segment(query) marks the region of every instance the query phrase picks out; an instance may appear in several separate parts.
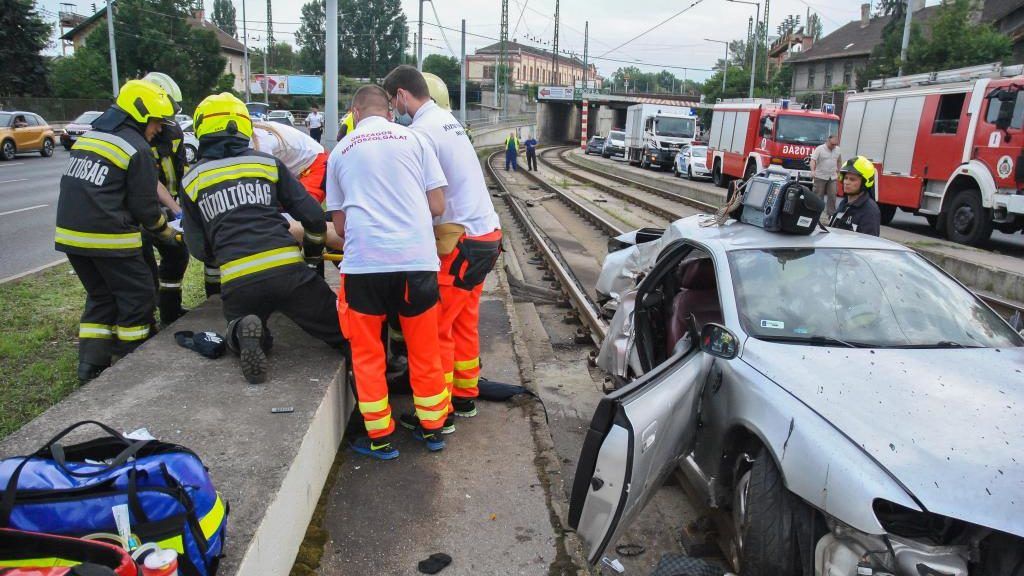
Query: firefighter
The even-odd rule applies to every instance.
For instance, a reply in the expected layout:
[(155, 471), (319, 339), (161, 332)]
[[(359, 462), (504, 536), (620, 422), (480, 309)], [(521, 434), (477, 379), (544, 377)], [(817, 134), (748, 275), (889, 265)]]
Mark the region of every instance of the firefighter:
[(519, 142), (515, 132), (511, 131), (505, 142), (505, 170), (509, 171), (510, 165), (513, 171), (518, 171)]
[[(143, 256), (152, 271), (157, 288), (157, 307), (159, 311), (161, 324), (170, 325), (186, 312), (182, 307), (182, 283), (189, 260), (187, 248), (182, 244), (167, 244), (155, 241), (150, 234), (143, 232)], [(165, 216), (169, 220), (180, 218), (181, 210), (177, 201), (187, 163), (183, 144), (184, 134), (177, 122), (173, 120), (164, 126), (160, 133), (151, 143), (152, 153), (157, 166), (158, 179), (158, 194)], [(163, 73), (151, 72), (142, 79), (163, 88), (174, 102), (176, 112), (180, 110), (181, 90), (172, 78)], [(154, 246), (160, 256), (159, 267), (153, 254)]]
[(879, 208), (873, 197), (876, 178), (876, 170), (872, 162), (864, 156), (858, 156), (847, 161), (840, 170), (843, 181), (844, 196), (831, 222), (831, 226), (875, 236), (880, 236), (881, 217)]
[[(435, 151), (447, 181), (444, 213), (434, 221), (435, 243), (441, 263), (438, 277), (441, 305), (439, 336), (442, 364), (455, 416), (475, 417), (480, 369), (478, 324), (480, 299), (484, 280), (493, 267), (500, 252), (502, 233), (475, 149), (459, 123), (449, 111), (447, 86), (433, 74), (421, 74), (415, 67), (402, 65), (393, 70), (383, 82), (391, 100), (392, 108), (413, 118), (411, 126)], [(414, 415), (404, 415), (400, 421), (407, 426), (414, 425)], [(454, 431), (453, 422), (447, 421), (445, 431)]]
[(440, 431), (450, 409), (449, 395), (444, 381), (438, 344), (439, 299), (437, 281), (438, 264), (430, 218), (444, 212), (444, 188), (447, 183), (432, 147), (413, 131), (388, 121), (389, 107), (387, 94), (377, 85), (365, 85), (354, 94), (352, 108), (355, 127), (333, 150), (328, 165), (327, 207), (344, 242), (345, 257), (340, 266), (341, 280), (337, 313), (344, 333), (349, 339), (359, 407), (368, 436), (360, 436), (351, 443), (355, 452), (385, 461), (399, 456), (390, 439), (396, 425), (391, 416), (382, 329), (388, 315), (397, 315), (408, 350), (410, 382), (418, 424), (413, 437), (425, 442), (430, 451), (440, 451), (446, 446)]
[(341, 120), (339, 124), (339, 129), (338, 136), (335, 142), (340, 142), (354, 127), (353, 116), (350, 110)]
[(157, 195), (157, 174), (150, 150), (150, 142), (174, 116), (174, 104), (164, 90), (149, 82), (133, 79), (122, 86), (114, 104), (93, 123), (93, 129), (78, 139), (70, 153), (70, 161), (61, 179), (56, 221), (55, 249), (66, 254), (87, 294), (80, 324), (78, 378), (83, 383), (95, 378), (117, 358), (129, 353), (151, 336), (155, 298), (152, 274), (142, 255), (142, 235), (140, 225), (162, 243), (175, 244), (175, 233), (160, 210)]
[[(226, 338), (229, 349), (240, 356), (243, 376), (251, 383), (265, 382), (268, 368), (266, 355), (271, 339), (266, 323), (271, 312), (280, 311), (311, 335), (339, 348), (343, 341), (336, 318), (336, 296), (323, 279), (313, 271), (322, 254), (325, 219), (323, 211), (280, 160), (248, 148), (254, 129), (244, 102), (227, 92), (205, 98), (195, 110), (195, 130), (200, 142), (199, 159), (184, 178), (182, 200), (184, 237), (193, 256), (209, 264), (219, 264), (224, 315), (228, 323)], [(302, 222), (306, 231), (301, 250), (291, 236), (282, 209)]]

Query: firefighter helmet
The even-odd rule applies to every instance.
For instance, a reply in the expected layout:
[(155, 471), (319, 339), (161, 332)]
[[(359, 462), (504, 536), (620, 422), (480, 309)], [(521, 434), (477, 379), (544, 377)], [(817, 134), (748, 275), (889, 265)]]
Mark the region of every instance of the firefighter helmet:
[(444, 81), (436, 75), (428, 72), (423, 72), (423, 76), (427, 84), (431, 98), (442, 108), (449, 111), (451, 110), (450, 99), (448, 89)]
[(173, 101), (180, 104), (182, 100), (182, 94), (180, 89), (176, 82), (168, 75), (160, 72), (150, 72), (142, 79), (155, 84), (167, 92)]
[(339, 132), (339, 136), (338, 140), (342, 139), (350, 132), (354, 129), (354, 120), (352, 112), (350, 110), (342, 119), (340, 125)]
[(172, 121), (175, 113), (175, 106), (167, 92), (157, 85), (148, 81), (136, 80), (130, 80), (121, 87), (115, 102), (116, 106), (139, 124), (146, 124), (152, 119), (167, 121)]
[(251, 140), (253, 132), (252, 122), (246, 105), (239, 99), (230, 93), (225, 92), (220, 94), (211, 95), (204, 99), (197, 107), (194, 114), (195, 134), (199, 139), (212, 136), (240, 136)]
[(839, 171), (842, 176), (849, 172), (853, 172), (860, 176), (862, 180), (862, 189), (869, 190), (874, 188), (876, 170), (872, 162), (864, 156), (858, 156), (848, 160)]

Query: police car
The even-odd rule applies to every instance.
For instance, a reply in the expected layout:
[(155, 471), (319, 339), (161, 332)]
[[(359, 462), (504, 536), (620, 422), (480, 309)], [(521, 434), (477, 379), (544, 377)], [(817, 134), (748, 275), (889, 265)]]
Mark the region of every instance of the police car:
[(996, 576), (1024, 566), (1024, 435), (1023, 336), (962, 284), (909, 248), (880, 238), (845, 231), (814, 228), (804, 235), (783, 234), (731, 219), (720, 225), (705, 215), (676, 220), (668, 229), (635, 231), (615, 239), (624, 248), (608, 255), (596, 288), (613, 317), (597, 361), (620, 385), (594, 411), (575, 475), (568, 521), (583, 540), (589, 561), (595, 564), (637, 516), (668, 475), (678, 467), (700, 497), (730, 529), (726, 551), (737, 572), (749, 575), (856, 574)]

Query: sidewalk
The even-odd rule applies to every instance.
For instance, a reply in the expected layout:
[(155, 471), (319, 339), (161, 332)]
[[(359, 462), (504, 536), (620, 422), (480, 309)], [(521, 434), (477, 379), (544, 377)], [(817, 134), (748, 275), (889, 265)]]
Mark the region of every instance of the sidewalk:
[[(417, 575), (417, 563), (440, 551), (453, 557), (453, 563), (441, 572), (444, 576), (518, 574), (529, 575), (546, 574), (558, 555), (559, 544), (552, 526), (543, 482), (537, 467), (539, 453), (534, 442), (532, 416), (542, 409), (534, 401), (520, 397), (508, 403), (478, 402), (479, 415), (471, 419), (456, 418), (457, 432), (445, 437), (448, 445), (442, 453), (430, 453), (403, 428), (398, 427), (394, 438), (401, 455), (397, 460), (381, 462), (356, 454), (347, 448), (347, 437), (338, 456), (338, 473), (328, 500), (324, 524), (328, 537), (319, 573), (323, 576), (362, 574)], [(509, 290), (502, 274), (489, 275), (481, 305), (481, 357), (484, 375), (496, 381), (520, 384), (519, 368), (512, 347), (512, 332), (507, 304)], [(392, 396), (394, 416), (411, 408), (410, 396)]]

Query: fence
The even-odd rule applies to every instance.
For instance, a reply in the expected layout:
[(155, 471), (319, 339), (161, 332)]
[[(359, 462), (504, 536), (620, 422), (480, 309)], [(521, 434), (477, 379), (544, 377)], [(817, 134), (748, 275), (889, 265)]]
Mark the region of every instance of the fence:
[(72, 121), (84, 112), (93, 110), (98, 111), (106, 110), (112, 103), (110, 99), (70, 99), (27, 97), (9, 97), (0, 99), (0, 110), (13, 111), (26, 111), (36, 113), (51, 123), (63, 123)]

